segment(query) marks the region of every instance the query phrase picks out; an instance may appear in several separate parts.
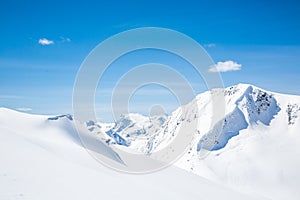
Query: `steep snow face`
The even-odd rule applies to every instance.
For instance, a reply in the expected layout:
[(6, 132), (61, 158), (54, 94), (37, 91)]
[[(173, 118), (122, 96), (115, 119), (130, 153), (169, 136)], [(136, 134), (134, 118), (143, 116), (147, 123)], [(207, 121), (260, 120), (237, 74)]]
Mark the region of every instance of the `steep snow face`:
[(246, 129), (248, 126), (248, 124), (242, 111), (241, 111), (237, 106), (232, 112), (226, 115), (225, 120), (219, 121), (209, 132), (202, 136), (197, 146), (197, 151), (200, 151), (201, 149), (212, 150), (217, 150), (225, 147), (225, 146), (231, 138), (239, 134), (240, 130)]
[(272, 119), (277, 115), (280, 110), (277, 101), (273, 96), (273, 95), (267, 92), (249, 85), (239, 85), (233, 87), (227, 88), (224, 92), (225, 99), (227, 99), (227, 105), (232, 111), (226, 115), (224, 119), (220, 121), (207, 133), (201, 138), (198, 144), (197, 150), (200, 151), (202, 147), (207, 150), (218, 150), (225, 147), (225, 146), (231, 138), (238, 135), (240, 131), (256, 124), (261, 123), (265, 125), (269, 125)]

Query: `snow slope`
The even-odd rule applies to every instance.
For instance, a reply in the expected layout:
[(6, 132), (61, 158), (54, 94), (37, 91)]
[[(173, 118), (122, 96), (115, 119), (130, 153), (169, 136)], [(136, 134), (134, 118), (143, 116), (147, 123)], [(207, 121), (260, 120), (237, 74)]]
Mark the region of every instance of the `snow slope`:
[[(73, 124), (71, 116), (62, 116), (54, 117), (26, 114), (3, 108), (0, 108), (0, 199), (28, 199), (32, 200), (49, 199), (131, 199), (213, 199), (265, 199), (255, 195), (245, 195), (188, 172), (175, 167), (171, 167), (157, 173), (144, 175), (132, 175), (116, 172), (105, 167), (94, 160), (82, 146)], [(103, 143), (92, 135), (87, 135), (93, 143), (111, 159), (122, 164), (122, 158), (108, 146)], [(99, 130), (102, 131), (110, 127), (102, 128), (100, 124)], [(93, 123), (88, 122), (86, 127), (93, 126)]]
[[(299, 110), (300, 100), (300, 96), (287, 95), (272, 93), (250, 85), (239, 85), (225, 89), (225, 95), (227, 110), (225, 120), (221, 123), (216, 124), (213, 129), (206, 132), (198, 130), (204, 134), (196, 137), (188, 152), (182, 157), (176, 165), (199, 175), (245, 192), (262, 195), (271, 199), (300, 199), (300, 193), (298, 187), (300, 184), (300, 162), (299, 158), (300, 154), (300, 114)], [(210, 150), (205, 158), (199, 159), (199, 150), (205, 151), (205, 144), (213, 141), (216, 145)], [(220, 130), (220, 134), (219, 138), (215, 138), (216, 129)]]
[[(190, 104), (186, 105), (187, 109), (179, 108), (171, 114), (159, 130), (155, 132), (145, 133), (143, 139), (135, 138), (128, 147), (148, 155), (163, 148), (177, 136), (179, 127), (185, 127), (185, 131), (191, 132), (194, 136), (184, 155), (175, 163), (176, 166), (222, 184), (247, 193), (254, 194), (272, 199), (299, 199), (300, 171), (300, 96), (287, 95), (270, 92), (248, 84), (240, 84), (224, 89), (217, 89), (200, 94)], [(212, 112), (212, 95), (224, 97), (226, 105), (225, 116), (218, 121), (211, 124)], [(195, 131), (192, 123), (198, 120), (198, 127)]]

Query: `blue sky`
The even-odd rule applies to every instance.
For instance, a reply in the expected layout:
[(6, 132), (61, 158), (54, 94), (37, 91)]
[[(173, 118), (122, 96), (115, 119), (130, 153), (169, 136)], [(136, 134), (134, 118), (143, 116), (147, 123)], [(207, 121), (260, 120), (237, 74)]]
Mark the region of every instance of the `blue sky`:
[[(0, 47), (0, 106), (23, 110), (27, 112), (49, 114), (72, 113), (72, 92), (76, 74), (83, 60), (96, 45), (107, 38), (122, 31), (140, 27), (161, 27), (173, 29), (181, 32), (191, 37), (203, 45), (215, 62), (233, 61), (241, 65), (241, 70), (224, 72), (222, 76), (225, 86), (236, 84), (241, 82), (248, 83), (273, 91), (300, 95), (300, 4), (297, 0), (275, 1), (188, 1), (105, 1), (54, 1), (45, 2), (41, 1), (2, 1), (0, 8), (0, 24), (1, 28)], [(142, 97), (142, 90), (140, 96), (135, 97), (135, 103), (141, 105), (144, 101), (154, 105), (156, 98)], [(169, 110), (176, 106), (175, 99), (169, 98), (161, 98), (161, 103), (171, 105)], [(38, 40), (45, 38), (55, 43), (48, 45), (40, 45)], [(106, 79), (117, 79), (118, 76), (111, 73)], [(205, 91), (203, 85), (199, 84), (197, 92)], [(186, 74), (193, 80), (193, 75), (187, 69)], [(100, 105), (103, 100), (101, 94), (97, 96)], [(100, 115), (104, 119), (108, 119), (108, 113)], [(122, 62), (129, 63), (125, 58)]]

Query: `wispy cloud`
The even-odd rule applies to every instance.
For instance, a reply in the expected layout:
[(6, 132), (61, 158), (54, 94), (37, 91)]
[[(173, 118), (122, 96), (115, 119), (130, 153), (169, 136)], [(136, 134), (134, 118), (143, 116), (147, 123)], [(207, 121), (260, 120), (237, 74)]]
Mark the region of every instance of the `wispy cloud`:
[(71, 39), (67, 37), (67, 38), (61, 36), (60, 39), (61, 44), (62, 43), (71, 42)]
[(204, 44), (204, 46), (209, 48), (216, 47), (216, 44), (214, 43), (207, 43), (209, 44)]
[(19, 99), (23, 97), (12, 95), (0, 95), (0, 99)]
[(242, 65), (237, 63), (238, 62), (236, 62), (229, 60), (230, 61), (220, 62), (216, 62), (218, 63), (211, 67), (210, 67), (209, 71), (212, 72), (221, 72), (236, 71), (241, 70)]
[(38, 43), (45, 46), (45, 45), (49, 45), (54, 44), (54, 41), (50, 40), (49, 40), (46, 38), (40, 38), (38, 41)]
[(29, 108), (16, 108), (16, 110), (21, 111), (28, 112), (26, 111), (31, 111), (33, 109)]

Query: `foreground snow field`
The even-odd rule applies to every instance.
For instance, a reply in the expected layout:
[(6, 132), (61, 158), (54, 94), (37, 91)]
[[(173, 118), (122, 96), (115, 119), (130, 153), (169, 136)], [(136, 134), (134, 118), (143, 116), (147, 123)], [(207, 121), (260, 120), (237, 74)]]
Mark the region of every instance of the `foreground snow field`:
[(0, 199), (29, 199), (33, 200), (48, 199), (161, 199), (219, 199), (225, 197), (232, 199), (263, 199), (256, 197), (246, 195), (212, 182), (208, 180), (175, 167), (171, 167), (157, 173), (144, 175), (132, 175), (116, 172), (103, 166), (94, 160), (81, 145), (80, 141), (74, 129), (71, 121), (67, 118), (63, 117), (53, 121), (46, 116), (30, 115), (2, 108), (0, 110), (0, 180)]
[[(211, 117), (211, 104), (208, 92), (199, 95), (189, 106), (186, 113), (182, 113), (180, 108), (168, 116), (158, 116), (150, 119), (136, 114), (124, 115), (117, 123), (107, 124), (98, 124), (94, 122), (87, 122), (86, 126), (90, 132), (90, 140), (94, 140), (106, 156), (115, 162), (126, 164), (125, 160), (110, 147), (125, 149), (150, 155), (177, 136), (176, 127), (180, 125), (188, 127), (190, 122), (194, 120), (199, 120), (199, 127), (194, 131), (195, 137), (182, 157), (172, 166), (156, 173), (143, 175), (132, 175), (116, 172), (103, 166), (91, 157), (82, 145), (74, 126), (72, 116), (67, 115), (58, 117), (26, 114), (0, 107), (0, 199), (133, 199), (299, 199), (300, 170), (300, 97), (269, 92), (250, 85), (241, 84), (228, 88), (224, 91), (213, 91), (219, 95), (224, 95), (226, 103), (225, 123), (216, 123), (209, 127), (206, 119)], [(209, 153), (205, 157), (200, 159), (199, 154), (204, 151)], [(196, 104), (201, 113), (195, 115), (194, 108)], [(218, 130), (222, 130), (220, 137), (215, 137)], [(216, 143), (213, 149), (208, 148), (210, 143)]]

